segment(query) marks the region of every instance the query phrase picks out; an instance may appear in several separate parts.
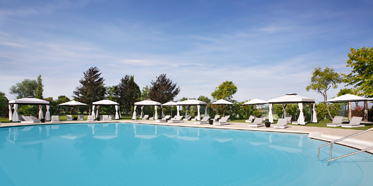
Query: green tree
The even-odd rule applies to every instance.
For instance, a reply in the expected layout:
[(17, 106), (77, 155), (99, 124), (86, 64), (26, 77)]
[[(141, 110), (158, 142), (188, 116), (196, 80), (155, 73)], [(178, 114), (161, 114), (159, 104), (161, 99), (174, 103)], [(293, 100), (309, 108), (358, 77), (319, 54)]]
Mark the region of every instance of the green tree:
[(342, 79), (340, 74), (336, 72), (335, 72), (333, 68), (325, 67), (325, 69), (320, 68), (322, 67), (316, 67), (318, 68), (314, 68), (313, 75), (311, 78), (311, 80), (310, 84), (306, 88), (307, 91), (311, 90), (311, 89), (319, 93), (324, 97), (324, 101), (326, 105), (328, 114), (329, 114), (330, 118), (333, 118), (330, 112), (328, 104), (326, 103), (327, 99), (327, 92), (330, 88), (334, 89), (338, 87), (337, 85), (342, 82)]
[(108, 99), (114, 101), (118, 101), (118, 97), (116, 95), (117, 90), (117, 86), (109, 86), (107, 87), (106, 88), (107, 92), (106, 92)]
[(129, 109), (130, 111), (132, 107), (136, 101), (138, 101), (141, 96), (141, 92), (139, 86), (135, 83), (134, 78), (134, 76), (131, 76), (127, 75), (121, 79), (119, 84), (116, 87), (116, 95), (121, 106), (125, 108), (125, 114), (127, 115)]
[(362, 47), (361, 49), (357, 49), (351, 48), (349, 53), (346, 67), (350, 67), (352, 68), (352, 72), (346, 75), (344, 73), (344, 82), (348, 85), (352, 85), (360, 92), (365, 96), (368, 97), (373, 97), (373, 47), (371, 48), (367, 48)]
[(180, 87), (177, 87), (177, 83), (173, 83), (172, 80), (166, 77), (166, 74), (160, 74), (162, 75), (158, 76), (156, 81), (151, 81), (151, 84), (149, 96), (152, 100), (157, 101), (163, 104), (174, 99), (174, 97), (176, 97), (180, 91)]
[(104, 86), (104, 79), (101, 75), (100, 70), (96, 67), (91, 67), (85, 72), (83, 72), (84, 76), (79, 82), (81, 85), (77, 87), (75, 91), (73, 93), (74, 98), (81, 102), (85, 103), (89, 106), (90, 110), (93, 102), (101, 100), (105, 98), (106, 89)]
[(11, 86), (10, 91), (11, 94), (15, 94), (17, 95), (17, 99), (27, 97), (35, 97), (35, 92), (37, 85), (37, 84), (36, 80), (35, 80), (26, 79), (21, 82), (16, 84), (16, 85)]
[(202, 101), (206, 103), (211, 103), (211, 99), (210, 99), (207, 97), (200, 95), (202, 96), (199, 96), (198, 100)]
[(357, 94), (356, 90), (347, 88), (343, 89), (340, 89), (340, 90), (337, 94), (338, 97), (343, 95), (350, 94), (357, 95)]
[(8, 112), (8, 100), (5, 95), (6, 94), (0, 91), (0, 116), (7, 116)]
[(141, 95), (141, 100), (145, 100), (150, 98), (149, 97), (150, 90), (147, 84), (146, 86), (142, 88)]
[(210, 95), (217, 100), (222, 99), (231, 100), (233, 96), (237, 91), (237, 88), (232, 81), (225, 81), (217, 87), (216, 87), (215, 91)]
[(37, 86), (35, 92), (35, 98), (43, 99), (43, 89), (44, 85), (42, 83), (41, 75), (39, 75), (37, 79)]

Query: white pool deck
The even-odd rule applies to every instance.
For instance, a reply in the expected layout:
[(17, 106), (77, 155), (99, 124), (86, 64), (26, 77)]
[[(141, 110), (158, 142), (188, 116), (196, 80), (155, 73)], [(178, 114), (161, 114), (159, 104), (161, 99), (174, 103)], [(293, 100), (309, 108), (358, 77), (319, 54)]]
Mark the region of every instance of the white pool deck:
[[(139, 124), (162, 125), (170, 126), (193, 127), (206, 128), (221, 129), (238, 130), (255, 131), (274, 132), (295, 133), (308, 134), (308, 138), (315, 139), (329, 142), (330, 141), (341, 138), (345, 136), (359, 132), (360, 130), (347, 129), (335, 128), (313, 127), (302, 126), (292, 125), (288, 125), (291, 127), (284, 129), (275, 129), (272, 124), (270, 128), (264, 127), (257, 127), (259, 128), (248, 127), (248, 123), (244, 123), (232, 122), (228, 125), (223, 125), (219, 126), (207, 124), (194, 124), (194, 121), (186, 121), (182, 123), (163, 123), (155, 122), (155, 120), (113, 120), (105, 122), (101, 121), (88, 122), (91, 123), (135, 123)], [(368, 147), (373, 146), (373, 130), (365, 133), (348, 139), (337, 143), (343, 145), (358, 149), (363, 149)], [(0, 127), (24, 126), (33, 125), (65, 124), (82, 123), (87, 123), (87, 121), (75, 121), (63, 121), (56, 123), (49, 122), (33, 124), (15, 123), (1, 123)], [(373, 153), (373, 149), (367, 152)]]

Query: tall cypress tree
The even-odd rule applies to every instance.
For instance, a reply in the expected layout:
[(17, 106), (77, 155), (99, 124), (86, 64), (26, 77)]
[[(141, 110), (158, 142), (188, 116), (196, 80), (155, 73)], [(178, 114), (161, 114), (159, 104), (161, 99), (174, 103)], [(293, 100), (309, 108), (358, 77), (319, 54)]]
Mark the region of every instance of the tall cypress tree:
[(81, 85), (77, 87), (75, 91), (73, 93), (73, 97), (77, 99), (82, 102), (87, 103), (91, 110), (92, 102), (93, 102), (101, 100), (105, 98), (105, 95), (106, 89), (104, 86), (104, 79), (101, 75), (100, 70), (96, 67), (91, 67), (85, 72), (83, 72), (84, 76), (79, 82)]
[(43, 89), (44, 85), (42, 83), (41, 75), (39, 75), (37, 79), (37, 86), (35, 92), (35, 98), (43, 99)]

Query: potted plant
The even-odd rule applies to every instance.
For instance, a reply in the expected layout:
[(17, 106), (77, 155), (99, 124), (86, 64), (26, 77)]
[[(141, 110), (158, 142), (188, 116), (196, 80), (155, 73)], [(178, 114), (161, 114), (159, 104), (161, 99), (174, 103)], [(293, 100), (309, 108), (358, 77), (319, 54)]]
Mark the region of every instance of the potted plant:
[(268, 129), (269, 128), (271, 124), (267, 118), (265, 121), (265, 125)]

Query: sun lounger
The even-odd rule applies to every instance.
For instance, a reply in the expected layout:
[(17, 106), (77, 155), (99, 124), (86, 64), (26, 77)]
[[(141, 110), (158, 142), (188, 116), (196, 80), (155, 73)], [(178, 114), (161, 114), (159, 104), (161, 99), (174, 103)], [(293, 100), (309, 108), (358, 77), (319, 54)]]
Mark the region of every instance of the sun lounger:
[(102, 121), (110, 121), (110, 119), (109, 115), (102, 115)]
[(142, 119), (142, 120), (146, 120), (149, 119), (149, 115), (144, 115)]
[(220, 115), (215, 115), (214, 119), (212, 120), (217, 121), (220, 119)]
[(60, 122), (59, 115), (52, 115), (51, 122)]
[(256, 117), (252, 115), (251, 114), (248, 120), (245, 120), (245, 122), (247, 122), (252, 123), (253, 121)]
[(354, 117), (356, 116), (352, 117), (349, 123), (350, 124), (342, 124), (342, 127), (350, 128), (363, 127), (366, 125), (360, 125), (361, 122), (363, 118), (361, 117)]
[(208, 116), (204, 116), (201, 121), (197, 121), (193, 123), (195, 124), (208, 124), (209, 122), (210, 117)]
[(68, 121), (72, 121), (72, 115), (66, 115), (66, 120)]
[(213, 125), (226, 125), (231, 124), (227, 122), (230, 116), (228, 115), (229, 116), (222, 117), (218, 122), (214, 122)]
[(287, 120), (285, 119), (278, 119), (277, 125), (276, 123), (274, 126), (274, 128), (279, 128), (284, 129), (290, 126), (287, 125)]
[(199, 116), (195, 116), (192, 120), (191, 118), (191, 121), (197, 121), (197, 117)]
[(335, 116), (332, 122), (333, 123), (327, 123), (327, 127), (337, 127), (342, 126), (343, 118), (342, 116)]
[(248, 124), (249, 127), (260, 127), (265, 126), (261, 123), (263, 122), (263, 118), (256, 118), (252, 124)]
[(181, 120), (183, 117), (184, 116), (182, 116), (177, 116), (176, 119), (172, 120), (168, 120), (168, 123), (180, 123), (185, 121)]
[(188, 115), (182, 120), (187, 121), (188, 121), (192, 118), (190, 117), (192, 116)]
[(78, 115), (78, 120), (84, 120), (84, 115)]
[(31, 116), (22, 116), (22, 117), (24, 121), (21, 121), (21, 123), (41, 123), (39, 119), (32, 118)]
[(156, 122), (162, 122), (160, 123), (165, 122), (166, 122), (171, 119), (171, 116), (170, 115), (166, 115), (165, 117), (159, 120), (156, 120)]
[(89, 122), (93, 122), (94, 121), (94, 117), (91, 115), (90, 114), (87, 118), (88, 123)]
[(287, 116), (283, 119), (286, 119), (287, 123), (291, 123), (292, 116)]

